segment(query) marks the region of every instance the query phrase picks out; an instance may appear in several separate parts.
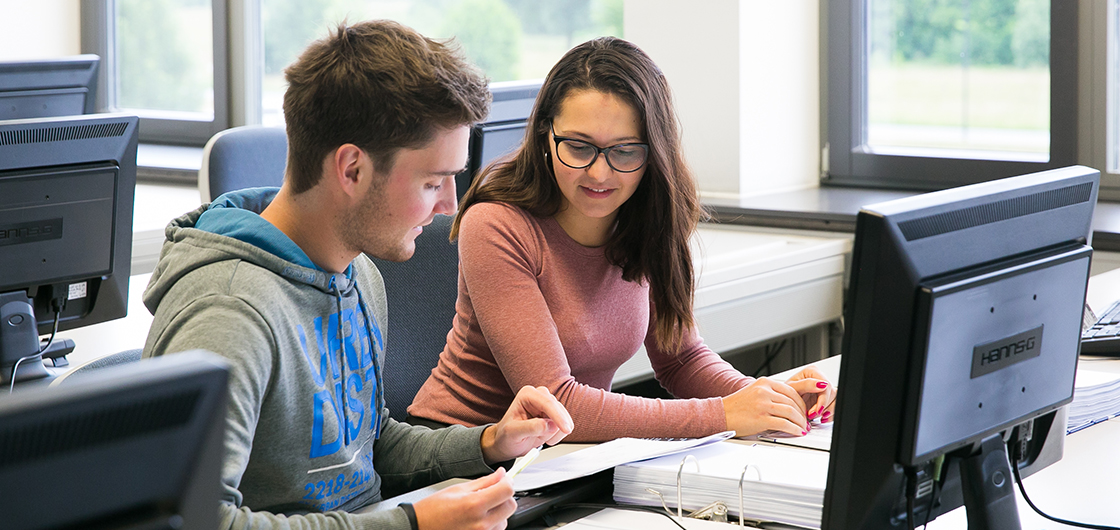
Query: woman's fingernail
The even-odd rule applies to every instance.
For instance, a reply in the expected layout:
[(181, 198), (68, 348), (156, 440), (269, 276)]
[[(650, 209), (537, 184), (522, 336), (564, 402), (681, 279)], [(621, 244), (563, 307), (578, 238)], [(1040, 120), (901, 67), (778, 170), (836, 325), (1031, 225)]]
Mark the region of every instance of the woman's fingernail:
[(807, 419), (811, 420), (815, 418), (816, 418), (817, 415), (819, 411), (814, 411), (807, 416)]
[(822, 389), (827, 388), (828, 384), (827, 382), (821, 381), (816, 384), (817, 387)]
[(832, 412), (826, 411), (821, 415), (822, 421), (826, 420), (830, 417), (831, 413)]
[(808, 434), (808, 432), (806, 431), (802, 431), (801, 435), (804, 436)]

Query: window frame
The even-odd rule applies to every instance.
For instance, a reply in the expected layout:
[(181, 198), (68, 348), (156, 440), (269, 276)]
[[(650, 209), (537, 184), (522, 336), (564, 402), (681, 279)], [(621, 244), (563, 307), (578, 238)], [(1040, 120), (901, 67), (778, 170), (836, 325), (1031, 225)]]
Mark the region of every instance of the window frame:
[[(1079, 122), (1079, 37), (1050, 39), (1051, 118), (1050, 155), (1048, 162), (944, 158), (874, 153), (865, 144), (867, 96), (867, 68), (865, 51), (867, 46), (867, 0), (833, 0), (822, 4), (821, 26), (827, 43), (825, 86), (826, 111), (822, 113), (824, 136), (821, 185), (856, 186), (927, 191), (947, 188), (1075, 164), (1078, 160)], [(1078, 2), (1051, 0), (1051, 36), (1078, 36)]]
[[(203, 146), (211, 136), (230, 126), (230, 84), (231, 80), (229, 35), (231, 18), (228, 4), (239, 0), (210, 0), (212, 9), (213, 39), (213, 69), (214, 115), (212, 120), (195, 120), (160, 116), (158, 111), (137, 113), (140, 117), (139, 138), (141, 142)], [(116, 0), (81, 0), (82, 53), (96, 53), (101, 59), (97, 98), (99, 111), (117, 111), (117, 70), (115, 12)]]

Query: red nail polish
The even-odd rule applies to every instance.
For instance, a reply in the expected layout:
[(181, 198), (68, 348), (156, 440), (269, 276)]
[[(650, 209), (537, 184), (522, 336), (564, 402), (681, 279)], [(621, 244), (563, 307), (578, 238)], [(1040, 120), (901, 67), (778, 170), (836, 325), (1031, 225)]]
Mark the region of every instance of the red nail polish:
[(831, 413), (832, 412), (826, 411), (822, 414), (822, 421), (827, 419), (830, 417)]
[(827, 382), (821, 381), (816, 384), (817, 387), (822, 389), (827, 388), (828, 384)]
[(817, 417), (818, 412), (814, 412), (810, 414), (809, 414), (807, 418), (808, 420), (812, 420)]
[(800, 434), (803, 436), (807, 435), (807, 431), (804, 431)]

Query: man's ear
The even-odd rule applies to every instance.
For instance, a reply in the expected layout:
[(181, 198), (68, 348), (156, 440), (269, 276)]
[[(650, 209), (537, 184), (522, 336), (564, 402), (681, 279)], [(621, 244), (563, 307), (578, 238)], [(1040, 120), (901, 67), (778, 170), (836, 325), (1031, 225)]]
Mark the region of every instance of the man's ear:
[(363, 175), (362, 172), (368, 172), (372, 166), (366, 153), (358, 147), (352, 144), (344, 144), (334, 150), (328, 161), (331, 171), (331, 176), (342, 191), (351, 196), (360, 196), (360, 188), (371, 175)]

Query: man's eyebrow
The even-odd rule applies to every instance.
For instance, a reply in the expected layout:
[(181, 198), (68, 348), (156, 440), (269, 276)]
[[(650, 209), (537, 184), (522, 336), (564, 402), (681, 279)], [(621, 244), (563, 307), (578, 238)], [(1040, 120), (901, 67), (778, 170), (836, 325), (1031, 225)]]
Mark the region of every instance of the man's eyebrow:
[(443, 177), (450, 176), (454, 176), (468, 169), (466, 165), (460, 169), (447, 171), (435, 171), (430, 174), (433, 176), (439, 176)]

